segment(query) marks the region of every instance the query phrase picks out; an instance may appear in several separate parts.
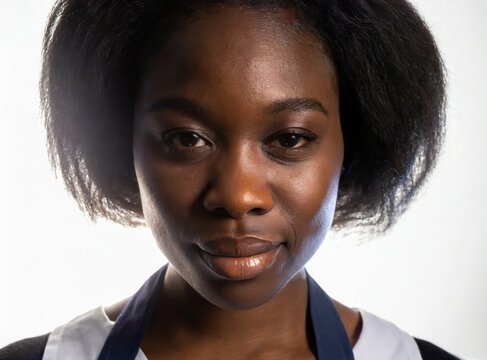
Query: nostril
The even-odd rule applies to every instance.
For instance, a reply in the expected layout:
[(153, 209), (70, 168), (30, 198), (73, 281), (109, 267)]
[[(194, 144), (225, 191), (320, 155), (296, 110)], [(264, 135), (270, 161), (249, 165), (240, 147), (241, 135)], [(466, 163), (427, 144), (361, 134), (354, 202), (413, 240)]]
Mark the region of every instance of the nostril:
[(223, 207), (217, 207), (211, 210), (214, 214), (222, 216), (231, 216), (231, 215), (227, 209)]
[(247, 209), (240, 209), (221, 207), (214, 207), (216, 208), (208, 209), (214, 214), (223, 217), (231, 217), (237, 219), (247, 214), (254, 215), (263, 215), (268, 212), (266, 209), (262, 208), (253, 208), (249, 210)]
[(263, 215), (269, 211), (263, 208), (254, 208), (249, 211), (250, 214), (259, 215)]

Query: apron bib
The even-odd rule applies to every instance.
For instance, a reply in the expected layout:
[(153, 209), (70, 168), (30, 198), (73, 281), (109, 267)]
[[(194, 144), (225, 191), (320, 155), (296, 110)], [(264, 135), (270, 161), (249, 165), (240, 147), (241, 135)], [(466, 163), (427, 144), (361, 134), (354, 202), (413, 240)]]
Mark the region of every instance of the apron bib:
[[(145, 332), (149, 324), (156, 299), (157, 289), (166, 272), (168, 265), (165, 265), (148, 279), (136, 294), (130, 299), (117, 319), (107, 338), (97, 360), (134, 360), (139, 350)], [(309, 298), (309, 310), (316, 348), (317, 360), (354, 360), (352, 348), (340, 318), (330, 298), (311, 277), (307, 274)]]

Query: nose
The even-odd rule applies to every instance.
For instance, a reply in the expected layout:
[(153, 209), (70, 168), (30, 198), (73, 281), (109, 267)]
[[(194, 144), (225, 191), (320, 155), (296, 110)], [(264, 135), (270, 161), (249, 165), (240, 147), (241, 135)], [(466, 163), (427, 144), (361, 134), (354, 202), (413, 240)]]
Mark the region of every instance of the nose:
[(252, 215), (263, 215), (269, 212), (273, 208), (274, 202), (272, 192), (267, 179), (265, 166), (259, 166), (258, 160), (254, 160), (240, 156), (234, 156), (225, 160), (221, 159), (215, 162), (212, 171), (211, 180), (203, 199), (204, 207), (209, 211), (213, 213), (238, 219), (247, 214)]

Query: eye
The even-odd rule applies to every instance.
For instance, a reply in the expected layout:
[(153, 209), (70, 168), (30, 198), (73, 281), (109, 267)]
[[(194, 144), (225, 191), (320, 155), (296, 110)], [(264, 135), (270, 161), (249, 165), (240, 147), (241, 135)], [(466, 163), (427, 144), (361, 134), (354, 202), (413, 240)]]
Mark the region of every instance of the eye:
[(182, 128), (176, 128), (168, 131), (162, 134), (160, 139), (162, 154), (168, 158), (177, 161), (188, 162), (197, 161), (203, 159), (209, 154), (210, 154), (213, 148), (213, 143), (200, 131), (192, 129)]
[(317, 136), (310, 132), (303, 129), (295, 130), (287, 130), (289, 131), (279, 133), (271, 137), (267, 142), (269, 147), (279, 147), (287, 149), (296, 149), (304, 147), (309, 143), (316, 140)]
[(309, 142), (309, 137), (308, 139), (304, 136), (300, 134), (293, 133), (289, 133), (287, 134), (283, 134), (279, 136), (276, 140), (279, 144), (281, 146), (287, 148), (292, 148), (302, 146)]
[(176, 134), (172, 136), (171, 141), (174, 143), (183, 147), (189, 147), (187, 148), (205, 146), (206, 142), (197, 134), (192, 132), (184, 132), (182, 133)]
[(273, 158), (278, 161), (291, 162), (304, 160), (313, 153), (314, 146), (317, 141), (318, 136), (308, 130), (295, 128), (296, 129), (289, 129), (280, 132), (269, 137), (265, 143), (266, 152)]
[(163, 141), (165, 146), (170, 147), (176, 150), (179, 149), (183, 150), (186, 149), (192, 149), (204, 147), (210, 143), (201, 136), (195, 132), (190, 130), (175, 130), (177, 131), (172, 131), (163, 135)]

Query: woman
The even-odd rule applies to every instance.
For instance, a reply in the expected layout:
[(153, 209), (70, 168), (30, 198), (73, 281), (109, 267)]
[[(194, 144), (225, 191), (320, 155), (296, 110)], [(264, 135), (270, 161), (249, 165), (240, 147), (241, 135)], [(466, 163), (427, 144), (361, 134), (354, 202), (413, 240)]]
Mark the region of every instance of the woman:
[(43, 337), (24, 340), (1, 350), (10, 358), (77, 359), (221, 359), (451, 359), (456, 358), (431, 344), (415, 339), (388, 322), (362, 310), (349, 308), (330, 298), (303, 270), (331, 228), (364, 226), (378, 232), (388, 229), (405, 209), (435, 164), (443, 132), (444, 81), (441, 60), (428, 29), (406, 1), (205, 1), (86, 1), (66, 0), (57, 2), (46, 29), (42, 90), (52, 161), (61, 171), (67, 187), (83, 209), (94, 218), (101, 216), (126, 225), (148, 224), (169, 262), (130, 299), (108, 308), (91, 311)]

